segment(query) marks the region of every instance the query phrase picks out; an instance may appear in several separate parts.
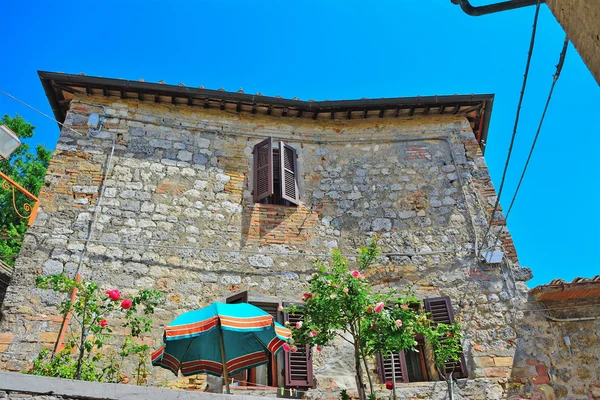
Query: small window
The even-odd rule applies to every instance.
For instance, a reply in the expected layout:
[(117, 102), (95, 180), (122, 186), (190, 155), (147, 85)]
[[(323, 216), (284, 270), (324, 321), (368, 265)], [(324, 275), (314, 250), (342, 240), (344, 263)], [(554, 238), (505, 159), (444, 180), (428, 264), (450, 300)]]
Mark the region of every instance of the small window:
[[(408, 350), (407, 351), (394, 353), (394, 366), (396, 382), (401, 383), (425, 381), (431, 380), (428, 370), (428, 365), (433, 361), (428, 359), (425, 354), (425, 344), (423, 335), (418, 335), (415, 339), (417, 343), (417, 352)], [(454, 319), (451, 303), (449, 297), (441, 297), (437, 298), (425, 299), (424, 304), (425, 310), (430, 313), (430, 317), (434, 323), (452, 323)], [(383, 356), (379, 354), (377, 358), (380, 380), (383, 382), (392, 381), (392, 361), (389, 355)], [(464, 378), (468, 377), (464, 355), (461, 355), (459, 363), (449, 362), (446, 365), (447, 372), (453, 371), (453, 378)], [(420, 304), (416, 303), (409, 306), (412, 308), (420, 308)]]
[(282, 142), (274, 150), (272, 140), (273, 139), (269, 138), (255, 145), (253, 152), (253, 178), (254, 176), (252, 193), (254, 202), (268, 204), (295, 205), (299, 204), (298, 174), (297, 165), (297, 153), (294, 148)]

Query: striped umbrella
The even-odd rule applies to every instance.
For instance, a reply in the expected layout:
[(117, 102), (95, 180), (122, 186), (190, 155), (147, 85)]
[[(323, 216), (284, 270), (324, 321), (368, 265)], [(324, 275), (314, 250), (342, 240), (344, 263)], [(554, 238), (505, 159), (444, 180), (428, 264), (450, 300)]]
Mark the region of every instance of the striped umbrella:
[(228, 376), (249, 368), (268, 363), (270, 356), (277, 354), (291, 337), (291, 331), (273, 320), (272, 316), (259, 308), (247, 303), (227, 304), (217, 302), (204, 308), (182, 314), (165, 328), (163, 344), (152, 353), (152, 364), (168, 369), (177, 375), (180, 370), (184, 376), (205, 373), (224, 377), (228, 394), (229, 390)]

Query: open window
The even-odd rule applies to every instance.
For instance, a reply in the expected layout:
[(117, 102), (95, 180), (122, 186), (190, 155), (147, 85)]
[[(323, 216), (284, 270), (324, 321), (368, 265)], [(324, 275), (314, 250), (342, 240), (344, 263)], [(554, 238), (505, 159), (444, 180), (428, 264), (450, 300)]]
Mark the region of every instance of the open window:
[[(422, 335), (418, 335), (415, 339), (417, 352), (408, 350), (403, 352), (398, 352), (393, 354), (394, 358), (396, 382), (401, 383), (427, 381), (431, 381), (431, 375), (428, 367), (433, 364), (433, 360), (426, 358), (425, 341)], [(430, 317), (434, 323), (444, 323), (449, 324), (454, 322), (454, 317), (451, 302), (449, 297), (424, 299), (423, 303), (426, 311), (430, 313)], [(377, 359), (380, 382), (385, 382), (392, 381), (392, 361), (390, 355), (378, 355)], [(464, 355), (461, 354), (459, 363), (451, 362), (446, 363), (446, 372), (453, 371), (453, 378), (464, 378), (468, 377)]]
[[(293, 353), (282, 353), (276, 357), (271, 357), (268, 364), (252, 368), (234, 375), (231, 378), (241, 386), (259, 386), (304, 388), (313, 386), (313, 369), (310, 349), (307, 347)], [(301, 314), (285, 314), (279, 311), (280, 302), (275, 302), (249, 299), (247, 290), (226, 298), (226, 303), (230, 304), (245, 303), (252, 304), (272, 315), (276, 321), (283, 323), (288, 320), (293, 325), (302, 318)]]
[(274, 149), (271, 137), (254, 146), (253, 155), (253, 189), (252, 193), (254, 202), (269, 204), (294, 205), (299, 205), (299, 199), (297, 157), (296, 149), (282, 141)]

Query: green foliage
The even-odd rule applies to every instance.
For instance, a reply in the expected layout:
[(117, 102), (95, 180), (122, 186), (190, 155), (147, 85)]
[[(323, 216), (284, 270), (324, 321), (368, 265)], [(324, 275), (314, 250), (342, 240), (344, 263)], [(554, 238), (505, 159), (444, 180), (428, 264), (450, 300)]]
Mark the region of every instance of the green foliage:
[[(152, 323), (151, 317), (162, 298), (162, 293), (152, 289), (143, 289), (129, 299), (121, 298), (121, 294), (115, 290), (102, 293), (95, 282), (77, 281), (62, 274), (48, 276), (37, 276), (36, 287), (64, 293), (77, 289), (77, 295), (74, 303), (68, 298), (59, 305), (60, 312), (64, 314), (71, 311), (74, 319), (79, 325), (79, 335), (72, 338), (67, 348), (78, 350), (75, 358), (71, 355), (56, 355), (48, 362), (47, 355), (41, 353), (31, 373), (37, 375), (44, 375), (55, 371), (54, 363), (58, 362), (62, 369), (69, 370), (75, 364), (74, 379), (121, 382), (121, 367), (126, 357), (135, 356), (137, 360), (137, 384), (143, 382), (148, 374), (146, 367), (149, 357), (149, 345), (139, 344), (136, 339), (151, 331)], [(112, 331), (109, 319), (114, 313), (120, 313), (124, 320), (121, 326), (128, 329), (128, 333), (125, 337), (118, 356), (111, 354), (105, 362), (101, 350)], [(95, 372), (102, 369), (102, 373), (92, 374), (87, 372), (90, 362)], [(104, 367), (100, 367), (100, 361), (104, 361)]]
[(434, 353), (434, 362), (437, 369), (443, 375), (444, 379), (448, 379), (445, 367), (445, 364), (450, 361), (457, 363), (460, 361), (460, 356), (462, 352), (462, 345), (461, 345), (463, 334), (460, 329), (460, 325), (456, 323), (452, 324), (447, 324), (439, 323), (432, 329), (430, 329), (425, 332), (425, 336), (433, 347)]
[(351, 400), (351, 397), (348, 395), (347, 390), (343, 389), (340, 392), (340, 400)]
[[(74, 379), (77, 368), (77, 360), (70, 354), (71, 348), (67, 347), (66, 349), (54, 355), (49, 349), (45, 348), (41, 351), (33, 362), (33, 368), (27, 373), (35, 375), (55, 377), (67, 379)], [(102, 381), (92, 362), (84, 360), (81, 375), (81, 379), (87, 381)]]
[[(32, 152), (29, 144), (23, 143), (11, 156), (9, 160), (0, 159), (0, 170), (37, 197), (44, 182), (45, 173), (50, 161), (52, 153), (40, 144)], [(2, 260), (12, 266), (21, 246), (23, 235), (27, 229), (27, 219), (20, 218), (13, 209), (12, 191), (0, 189), (0, 247), (0, 253)], [(35, 127), (27, 122), (19, 115), (12, 117), (5, 115), (1, 118), (0, 123), (8, 126), (21, 139), (33, 138)], [(31, 204), (31, 200), (15, 190), (15, 201), (21, 213), (23, 213), (22, 205), (26, 203)], [(19, 239), (9, 240), (3, 240), (10, 237), (16, 237)]]
[(286, 310), (293, 313), (302, 309), (304, 323), (292, 328), (293, 342), (301, 345), (324, 346), (332, 342), (335, 337), (339, 336), (351, 343), (355, 349), (355, 364), (357, 372), (357, 383), (361, 400), (365, 398), (362, 382), (361, 361), (366, 364), (366, 357), (377, 353), (388, 354), (393, 351), (413, 349), (416, 345), (414, 337), (417, 333), (425, 333), (429, 327), (429, 320), (419, 310), (408, 306), (417, 300), (410, 291), (400, 293), (393, 291), (385, 293), (377, 293), (363, 274), (379, 256), (379, 249), (374, 239), (365, 247), (359, 249), (358, 266), (353, 270), (349, 268), (349, 261), (341, 255), (339, 251), (334, 251), (329, 266), (318, 260), (313, 264), (316, 270), (310, 282), (309, 291), (304, 294), (304, 303), (302, 307), (290, 307)]

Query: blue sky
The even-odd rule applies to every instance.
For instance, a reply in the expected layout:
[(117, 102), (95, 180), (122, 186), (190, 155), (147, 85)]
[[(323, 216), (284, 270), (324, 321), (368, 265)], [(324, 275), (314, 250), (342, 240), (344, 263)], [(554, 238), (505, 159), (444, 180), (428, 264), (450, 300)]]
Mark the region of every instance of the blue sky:
[[(44, 111), (52, 114), (35, 71), (44, 70), (149, 81), (238, 90), (309, 100), (481, 93), (496, 93), (486, 157), (496, 187), (500, 182), (520, 91), (535, 7), (480, 17), (469, 17), (448, 0), (338, 1), (153, 1), (53, 2), (8, 0), (2, 4), (4, 48), (0, 72), (0, 88)], [(545, 283), (556, 277), (567, 279), (600, 274), (600, 263), (595, 255), (600, 248), (600, 203), (598, 145), (594, 140), (600, 132), (600, 121), (595, 115), (600, 89), (571, 44), (530, 168), (508, 222), (522, 265), (532, 267), (535, 276), (529, 286)], [(546, 6), (542, 5), (534, 54), (520, 124), (502, 203), (508, 206), (534, 136), (565, 34)], [(56, 124), (4, 96), (0, 96), (0, 115), (19, 113), (37, 126), (35, 141), (54, 148), (59, 131)]]

